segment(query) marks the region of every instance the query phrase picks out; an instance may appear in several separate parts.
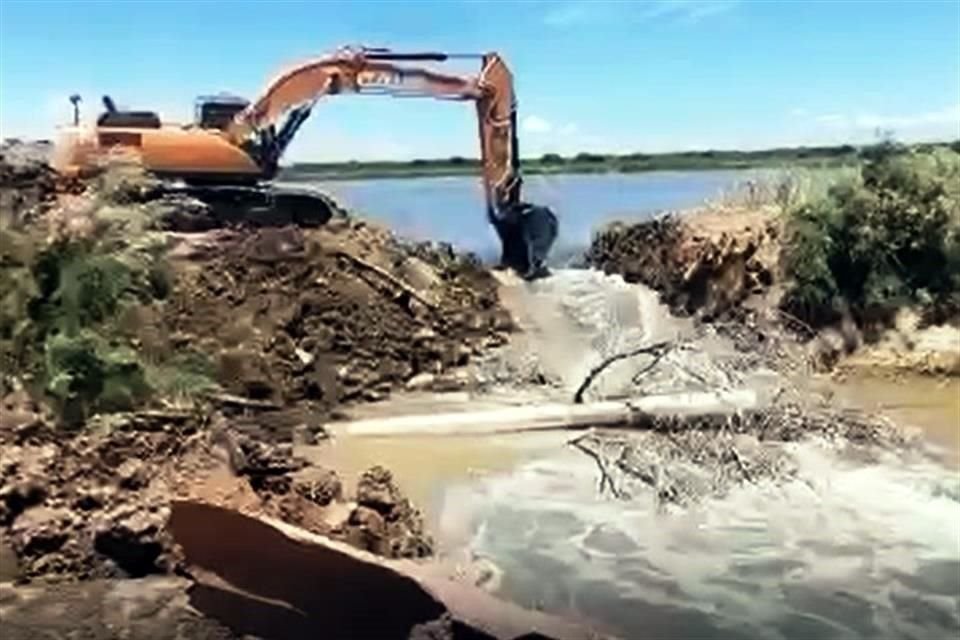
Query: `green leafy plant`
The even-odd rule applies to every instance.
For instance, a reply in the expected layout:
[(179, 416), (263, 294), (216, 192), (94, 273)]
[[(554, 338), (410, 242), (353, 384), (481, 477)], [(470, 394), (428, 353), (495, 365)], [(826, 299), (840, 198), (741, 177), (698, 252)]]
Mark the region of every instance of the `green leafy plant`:
[(788, 209), (786, 271), (790, 285), (783, 302), (788, 311), (812, 323), (823, 324), (835, 321), (841, 308), (849, 308), (857, 320), (865, 323), (886, 322), (900, 306), (912, 304), (928, 307), (959, 309), (960, 289), (960, 154), (948, 148), (908, 149), (889, 142), (870, 148), (858, 176), (833, 185), (823, 197), (804, 202)]

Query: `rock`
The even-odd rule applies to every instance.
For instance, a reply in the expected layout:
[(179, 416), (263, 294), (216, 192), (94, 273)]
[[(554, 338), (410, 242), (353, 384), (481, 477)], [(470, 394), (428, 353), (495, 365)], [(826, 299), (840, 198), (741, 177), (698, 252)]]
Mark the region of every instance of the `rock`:
[(69, 584), (7, 587), (0, 585), (0, 617), (3, 621), (3, 640), (17, 640), (82, 638), (89, 640), (131, 640), (135, 639), (166, 640), (200, 639), (205, 640), (240, 640), (240, 636), (214, 620), (204, 617), (189, 605), (189, 590), (193, 583), (186, 578), (165, 576), (131, 580), (90, 580)]
[(48, 489), (46, 483), (40, 478), (36, 476), (25, 475), (13, 480), (8, 484), (0, 487), (0, 504), (2, 508), (0, 512), (0, 525), (9, 524), (27, 508), (40, 504), (48, 496)]
[(342, 483), (334, 471), (317, 467), (308, 467), (294, 474), (291, 480), (291, 489), (298, 494), (319, 505), (326, 506), (333, 502), (342, 499)]
[(27, 510), (17, 517), (11, 528), (11, 546), (19, 557), (35, 557), (50, 553), (60, 548), (68, 540), (69, 532), (75, 521), (74, 515), (68, 509), (53, 509), (41, 506), (37, 506)]
[(383, 466), (374, 466), (363, 473), (358, 482), (356, 494), (358, 504), (375, 510), (382, 514), (387, 515), (396, 507), (400, 499), (400, 492), (393, 480), (392, 473)]
[(94, 527), (94, 547), (97, 552), (109, 558), (124, 572), (131, 577), (141, 577), (151, 574), (168, 572), (172, 567), (172, 558), (167, 557), (164, 551), (171, 546), (165, 535), (164, 529), (169, 508), (148, 509), (144, 504), (134, 508), (122, 507), (104, 515)]
[(113, 487), (104, 485), (89, 487), (79, 490), (76, 495), (73, 504), (73, 508), (84, 511), (90, 511), (102, 508), (109, 504), (117, 494), (117, 490)]
[(315, 358), (312, 354), (300, 348), (295, 348), (294, 351), (295, 354), (300, 361), (305, 367), (310, 366), (314, 362)]
[(405, 387), (408, 391), (419, 391), (431, 388), (435, 380), (436, 376), (431, 373), (423, 372), (425, 373), (419, 373), (408, 380)]
[(125, 489), (134, 490), (139, 489), (147, 485), (149, 480), (148, 471), (144, 463), (140, 460), (134, 459), (130, 459), (123, 463), (117, 470), (117, 477), (119, 486)]
[(426, 342), (434, 339), (437, 337), (437, 333), (433, 330), (428, 327), (423, 327), (415, 332), (412, 337), (415, 342), (420, 343)]
[(350, 502), (335, 502), (326, 507), (323, 516), (323, 521), (329, 530), (335, 534), (342, 534), (348, 530), (350, 516), (357, 507), (356, 503)]
[(473, 381), (469, 372), (461, 369), (444, 375), (436, 379), (433, 389), (439, 392), (449, 392), (460, 391), (469, 387)]
[(386, 524), (383, 518), (378, 512), (366, 507), (358, 506), (351, 512), (347, 525), (346, 540), (355, 547), (380, 555), (389, 556), (389, 545), (386, 538), (387, 534)]

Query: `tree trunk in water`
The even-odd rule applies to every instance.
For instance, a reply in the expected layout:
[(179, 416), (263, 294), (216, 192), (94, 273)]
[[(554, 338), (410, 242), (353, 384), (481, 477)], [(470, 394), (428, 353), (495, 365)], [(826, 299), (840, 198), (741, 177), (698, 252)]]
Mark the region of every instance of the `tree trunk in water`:
[(432, 435), (474, 435), (560, 429), (579, 429), (593, 427), (628, 427), (649, 424), (651, 417), (668, 416), (688, 416), (729, 414), (757, 408), (758, 402), (755, 392), (749, 390), (698, 392), (663, 395), (654, 395), (621, 401), (608, 401), (579, 404), (557, 403), (489, 410), (401, 416), (356, 420), (337, 424), (340, 430), (354, 436), (383, 436), (409, 434)]

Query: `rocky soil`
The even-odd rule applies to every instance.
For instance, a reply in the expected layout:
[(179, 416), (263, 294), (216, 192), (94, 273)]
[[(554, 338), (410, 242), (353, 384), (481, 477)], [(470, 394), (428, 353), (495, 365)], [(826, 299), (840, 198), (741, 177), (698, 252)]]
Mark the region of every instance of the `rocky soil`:
[(513, 323), (499, 303), (495, 280), (477, 264), (444, 248), (403, 246), (384, 230), (360, 221), (338, 218), (322, 229), (268, 228), (247, 233), (227, 230), (172, 236), (171, 262), (177, 275), (172, 297), (152, 323), (143, 323), (145, 341), (154, 340), (150, 348), (164, 349), (171, 343), (185, 343), (215, 359), (218, 380), (229, 393), (282, 404), (307, 400), (326, 410), (343, 402), (378, 400), (422, 373), (442, 378), (484, 349), (505, 342)]
[[(7, 143), (0, 161), (0, 201), (4, 224), (40, 227), (69, 234), (85, 232), (62, 199), (76, 193), (89, 200), (105, 187), (126, 194), (118, 200), (128, 211), (156, 216), (171, 288), (163, 299), (129, 306), (123, 319), (123, 338), (147, 361), (180, 350), (200, 356), (216, 386), (196, 399), (155, 397), (138, 411), (97, 416), (65, 430), (44, 397), (26, 383), (33, 372), (4, 371), (6, 389), (0, 420), (0, 555), (5, 579), (65, 581), (178, 573), (183, 566), (164, 528), (172, 498), (204, 492), (203, 499), (240, 505), (389, 558), (421, 558), (434, 551), (418, 511), (401, 493), (388, 470), (377, 466), (363, 475), (355, 488), (344, 487), (335, 472), (310, 465), (292, 454), (293, 441), (313, 443), (326, 436), (319, 425), (346, 403), (376, 400), (403, 386), (454, 388), (465, 383), (458, 371), (480, 352), (505, 342), (514, 324), (499, 302), (495, 278), (473, 259), (444, 246), (403, 244), (383, 228), (340, 214), (323, 228), (273, 227), (232, 227), (190, 231), (175, 222), (203, 213), (202, 206), (179, 198), (151, 199), (151, 184), (120, 174), (120, 183), (63, 184), (45, 164), (45, 147)], [(176, 216), (188, 207), (192, 216)]]
[(66, 435), (49, 425), (28, 399), (13, 394), (4, 400), (5, 421), (0, 434), (0, 529), (4, 543), (14, 553), (16, 568), (5, 566), (3, 573), (20, 581), (44, 580), (49, 582), (178, 573), (182, 568), (175, 546), (165, 531), (170, 501), (183, 496), (242, 506), (387, 557), (419, 558), (432, 554), (432, 541), (424, 531), (421, 514), (401, 495), (388, 470), (376, 467), (363, 474), (355, 490), (345, 489), (334, 471), (316, 467), (295, 456), (289, 444), (267, 444), (234, 429), (222, 414), (207, 418), (194, 412), (158, 411), (109, 416), (96, 420), (81, 432)]
[(687, 315), (696, 314), (705, 319), (722, 317), (733, 312), (748, 298), (765, 294), (778, 280), (779, 239), (781, 231), (772, 209), (758, 208), (754, 210), (711, 210), (683, 215), (669, 215), (637, 224), (615, 223), (601, 230), (595, 237), (587, 253), (587, 263), (608, 273), (620, 274), (628, 282), (642, 283), (660, 292), (662, 300), (676, 313)]

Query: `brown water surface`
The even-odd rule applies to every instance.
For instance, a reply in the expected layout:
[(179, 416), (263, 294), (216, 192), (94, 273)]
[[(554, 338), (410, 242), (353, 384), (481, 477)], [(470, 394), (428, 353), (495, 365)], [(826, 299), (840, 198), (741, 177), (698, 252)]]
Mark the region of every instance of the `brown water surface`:
[(960, 378), (950, 378), (942, 379), (919, 375), (905, 375), (894, 378), (865, 375), (867, 376), (853, 376), (842, 382), (830, 385), (836, 394), (836, 399), (845, 404), (882, 413), (901, 426), (918, 428), (932, 444), (941, 448), (955, 469), (960, 462)]

